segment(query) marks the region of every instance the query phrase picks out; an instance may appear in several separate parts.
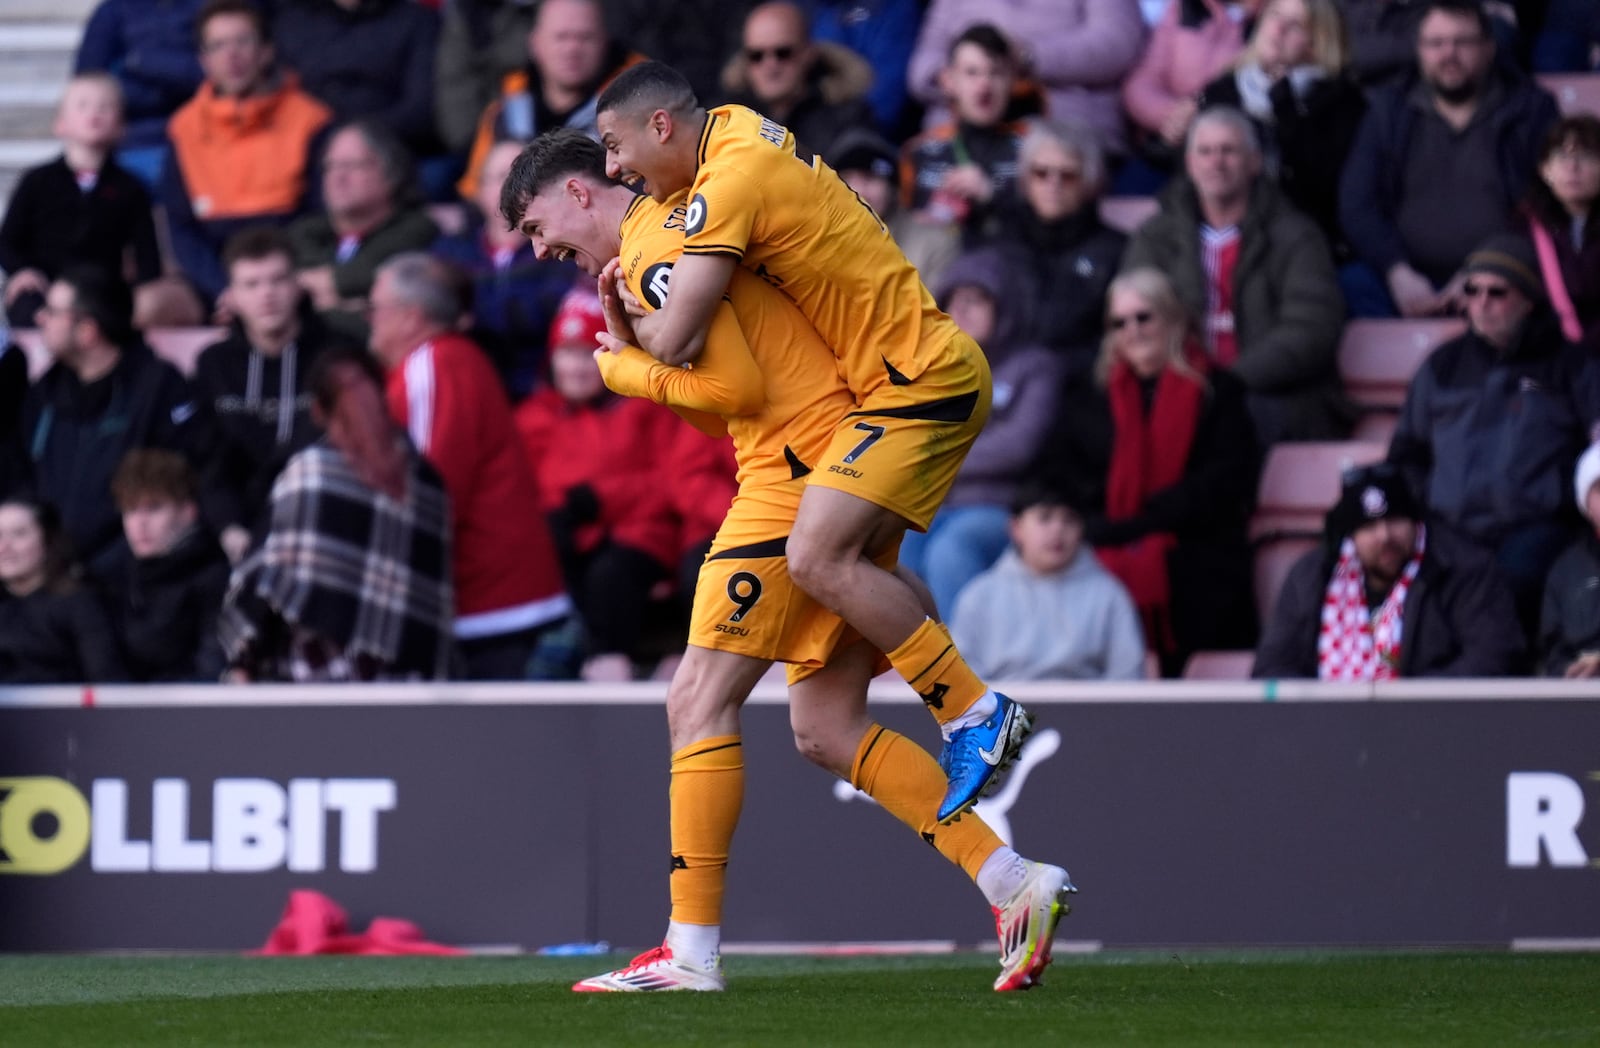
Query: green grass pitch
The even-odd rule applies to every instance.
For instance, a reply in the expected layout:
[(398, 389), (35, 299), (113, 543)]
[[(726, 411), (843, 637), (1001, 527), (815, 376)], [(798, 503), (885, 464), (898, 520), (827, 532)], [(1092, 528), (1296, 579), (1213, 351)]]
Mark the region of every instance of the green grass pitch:
[(974, 953), (910, 957), (733, 956), (727, 960), (731, 988), (726, 994), (578, 995), (569, 984), (626, 958), (320, 958), (0, 956), (0, 1046), (440, 1045), (1013, 1045), (1017, 1044), (1416, 1045), (1600, 1044), (1600, 955), (1488, 953), (1182, 953), (1059, 955), (1041, 989), (1003, 996), (988, 990), (996, 968), (991, 956)]

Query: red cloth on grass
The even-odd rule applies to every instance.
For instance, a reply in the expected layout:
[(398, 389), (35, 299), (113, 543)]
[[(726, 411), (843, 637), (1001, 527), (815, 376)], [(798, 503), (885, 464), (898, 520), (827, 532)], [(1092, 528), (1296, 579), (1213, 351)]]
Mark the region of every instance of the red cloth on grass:
[(358, 955), (465, 955), (467, 951), (460, 948), (431, 942), (422, 938), (420, 927), (410, 921), (389, 917), (374, 917), (365, 933), (350, 933), (346, 912), (329, 897), (313, 890), (296, 890), (291, 893), (282, 917), (265, 944), (257, 953), (267, 955), (351, 954)]

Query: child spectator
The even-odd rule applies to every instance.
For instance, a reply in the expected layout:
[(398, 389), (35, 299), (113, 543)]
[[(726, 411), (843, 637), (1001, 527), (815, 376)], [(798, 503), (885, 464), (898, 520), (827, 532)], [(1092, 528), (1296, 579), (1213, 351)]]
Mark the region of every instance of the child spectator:
[(50, 504), (14, 496), (0, 503), (0, 682), (18, 684), (120, 682), (126, 675), (109, 616), (92, 591), (78, 582), (61, 517)]
[(141, 182), (117, 163), (112, 154), (123, 133), (122, 96), (116, 79), (104, 72), (75, 75), (66, 85), (53, 130), (64, 146), (61, 157), (23, 174), (0, 225), (0, 266), (8, 275), (4, 295), (7, 319), (13, 327), (33, 327), (49, 283), (71, 265), (93, 266), (120, 280), (131, 272), (137, 284), (135, 315), (137, 325), (195, 323), (199, 318), (197, 306), (179, 283), (164, 281), (149, 196)]
[(929, 224), (975, 228), (996, 198), (1010, 189), (1017, 177), (1021, 126), (1004, 120), (1017, 74), (1018, 59), (1011, 43), (992, 25), (972, 25), (952, 42), (938, 82), (952, 110), (952, 119), (908, 141), (902, 149), (902, 205)]
[(1539, 644), (1541, 669), (1544, 675), (1578, 679), (1600, 678), (1600, 444), (1591, 445), (1579, 459), (1574, 474), (1574, 498), (1588, 525), (1582, 536), (1556, 559), (1548, 575), (1543, 596)]
[(228, 582), (229, 564), (215, 537), (200, 524), (193, 475), (185, 459), (171, 451), (136, 448), (124, 457), (112, 482), (112, 491), (122, 518), (124, 533), (131, 558), (117, 596), (116, 619), (131, 678), (136, 681), (218, 681), (223, 668), (222, 652), (216, 636), (216, 624)]
[(1010, 546), (994, 566), (976, 577), (962, 592), (950, 620), (951, 635), (977, 673), (990, 680), (1132, 680), (1144, 677), (1144, 642), (1139, 616), (1123, 585), (1102, 567), (1084, 541), (1084, 520), (1062, 495), (1035, 483), (1020, 487), (1010, 507)]
[(517, 426), (538, 484), (540, 505), (549, 520), (568, 585), (588, 630), (590, 656), (584, 671), (586, 678), (629, 679), (633, 660), (640, 655), (646, 608), (653, 587), (676, 574), (680, 549), (680, 526), (663, 479), (671, 476), (666, 463), (681, 423), (669, 410), (644, 399), (617, 396), (606, 389), (593, 355), (605, 324), (598, 297), (586, 286), (570, 291), (553, 323), (549, 356), (551, 384), (525, 401), (516, 411)]

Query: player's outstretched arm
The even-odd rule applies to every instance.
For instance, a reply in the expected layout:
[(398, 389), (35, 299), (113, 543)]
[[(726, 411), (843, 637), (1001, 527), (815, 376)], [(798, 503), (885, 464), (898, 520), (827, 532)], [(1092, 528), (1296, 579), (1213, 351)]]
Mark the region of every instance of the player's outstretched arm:
[(676, 261), (672, 270), (670, 295), (662, 308), (647, 316), (634, 319), (633, 325), (639, 344), (659, 361), (674, 366), (694, 361), (705, 347), (709, 325), (725, 293), (737, 262), (733, 257), (721, 255), (686, 255)]
[(730, 417), (752, 414), (765, 406), (764, 382), (730, 304), (723, 301), (713, 317), (706, 347), (693, 367), (672, 367), (656, 360), (634, 347), (626, 346), (607, 332), (598, 337), (607, 351), (596, 355), (607, 387), (623, 395), (641, 396), (672, 407), (683, 407)]

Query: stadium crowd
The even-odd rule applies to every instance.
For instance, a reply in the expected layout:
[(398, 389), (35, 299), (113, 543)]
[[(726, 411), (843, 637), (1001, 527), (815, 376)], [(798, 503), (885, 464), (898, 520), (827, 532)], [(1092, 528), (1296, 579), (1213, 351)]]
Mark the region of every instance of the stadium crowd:
[[(736, 489), (731, 451), (658, 405), (609, 394), (589, 351), (604, 324), (593, 283), (569, 261), (538, 257), (498, 214), (500, 185), (521, 147), (549, 128), (595, 131), (595, 98), (614, 75), (648, 57), (680, 68), (706, 105), (743, 103), (786, 125), (878, 212), (943, 309), (986, 351), (994, 376), (993, 413), (936, 519), (903, 547), (974, 664), (996, 678), (1107, 679), (1180, 675), (1195, 652), (1257, 649), (1255, 675), (1349, 680), (1431, 675), (1600, 677), (1600, 282), (1600, 91), (1560, 106), (1539, 76), (1600, 73), (1600, 8), (1585, 0), (1089, 0), (633, 3), (596, 0), (100, 0), (54, 123), (63, 152), (18, 183), (0, 227), (8, 342), (0, 351), (0, 682), (393, 679), (632, 679), (681, 652), (695, 571)], [(1347, 468), (1279, 594), (1260, 591), (1255, 512), (1264, 463), (1275, 447), (1358, 438), (1387, 442), (1385, 462)], [(1350, 322), (1453, 320), (1412, 376), (1397, 414), (1361, 406), (1339, 372)], [(1103, 219), (1133, 200), (1139, 223)]]

